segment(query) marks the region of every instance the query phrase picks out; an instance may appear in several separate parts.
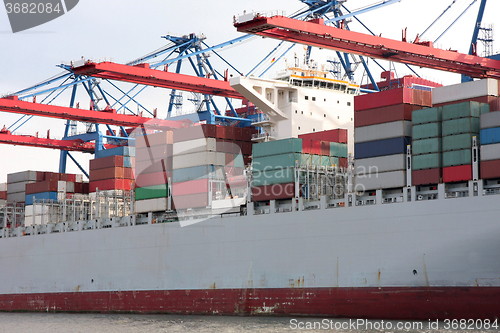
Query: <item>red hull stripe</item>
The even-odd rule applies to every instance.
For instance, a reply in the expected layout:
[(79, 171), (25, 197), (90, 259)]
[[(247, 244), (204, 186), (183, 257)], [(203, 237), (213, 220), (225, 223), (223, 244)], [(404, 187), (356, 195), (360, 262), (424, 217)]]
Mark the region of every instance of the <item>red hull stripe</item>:
[(416, 319), (420, 320), (454, 318), (461, 319), (496, 318), (500, 317), (500, 287), (457, 287), (403, 288), (312, 288), (278, 289), (217, 289), (195, 290), (80, 292), (25, 294), (8, 294), (0, 295), (0, 311), (43, 311), (116, 313), (117, 312), (150, 313), (202, 314), (261, 314), (284, 315), (327, 316), (350, 318), (405, 319)]

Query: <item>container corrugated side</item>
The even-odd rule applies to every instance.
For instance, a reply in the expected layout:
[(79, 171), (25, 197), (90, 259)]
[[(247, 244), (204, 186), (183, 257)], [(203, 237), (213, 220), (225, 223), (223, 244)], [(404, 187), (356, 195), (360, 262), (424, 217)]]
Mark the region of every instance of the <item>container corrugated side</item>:
[(292, 168), (288, 168), (284, 169), (273, 170), (257, 171), (253, 171), (253, 186), (260, 186), (278, 184), (289, 183), (294, 182), (295, 178), (294, 176), (294, 172)]
[(443, 182), (447, 183), (450, 182), (456, 182), (467, 181), (472, 179), (472, 166), (470, 165), (458, 165), (460, 166), (455, 166), (447, 167), (443, 168)]
[(135, 200), (139, 201), (140, 200), (145, 200), (157, 198), (167, 197), (168, 195), (168, 187), (165, 183), (161, 185), (156, 185), (145, 187), (136, 188), (135, 191)]
[(480, 128), (482, 129), (500, 127), (500, 111), (494, 111), (496, 112), (483, 113), (480, 117)]
[(279, 154), (302, 153), (302, 139), (298, 138), (291, 138), (287, 139), (265, 142), (259, 143), (254, 144), (252, 148), (253, 154), (253, 158), (268, 156)]
[(181, 169), (177, 169), (173, 171), (172, 180), (174, 183), (188, 181), (198, 179), (203, 179), (207, 178), (214, 179), (224, 179), (224, 167), (220, 167), (211, 165), (202, 165), (204, 166), (199, 166)]
[(152, 147), (160, 145), (169, 144), (173, 143), (173, 131), (163, 131), (165, 132), (160, 132), (152, 134), (149, 134), (145, 136), (140, 135), (135, 137), (135, 148), (140, 149), (138, 148)]
[(402, 170), (406, 169), (406, 154), (396, 154), (392, 155), (377, 157), (362, 159), (356, 159), (354, 162), (354, 174), (368, 174), (372, 173)]
[(472, 138), (480, 136), (476, 134), (467, 133), (463, 133), (465, 134), (461, 134), (445, 136), (442, 139), (442, 150), (447, 151), (465, 149), (472, 149)]
[(38, 215), (47, 214), (50, 212), (50, 207), (46, 205), (41, 205), (36, 204), (38, 205), (26, 205), (25, 208), (25, 214), (26, 218), (28, 216)]
[(479, 134), (480, 130), (479, 125), (479, 118), (473, 117), (464, 118), (442, 121), (442, 133), (443, 137), (448, 135), (452, 135), (466, 133), (472, 133)]
[(476, 97), (491, 95), (492, 96), (498, 96), (498, 81), (491, 79), (482, 79), (484, 80), (473, 81), (452, 85), (435, 88), (433, 90), (432, 99), (432, 103), (436, 104), (468, 99)]
[[(267, 169), (271, 170), (279, 168), (285, 168), (294, 167), (296, 164), (296, 162), (302, 162), (302, 154), (298, 153), (293, 154), (279, 154), (272, 156), (254, 158), (253, 165), (253, 169), (261, 171)], [(319, 166), (321, 163), (321, 158), (318, 164)]]
[(122, 167), (110, 167), (112, 168), (108, 168), (93, 170), (91, 170), (89, 174), (89, 181), (95, 181), (109, 179), (118, 178), (123, 179), (124, 177), (124, 168)]
[(114, 190), (121, 190), (130, 191), (132, 187), (132, 181), (128, 179), (109, 179), (107, 180), (103, 180), (91, 182), (89, 184), (89, 191), (92, 193), (97, 191), (97, 190), (101, 191)]
[(156, 185), (168, 184), (168, 178), (172, 178), (172, 172), (166, 172), (166, 173), (159, 171), (161, 172), (157, 172), (145, 174), (140, 174), (137, 176), (135, 181), (136, 187), (146, 187)]
[(58, 200), (58, 193), (56, 192), (41, 192), (43, 193), (30, 194), (26, 194), (25, 199), (25, 205), (33, 205), (34, 200), (38, 201), (43, 200), (51, 200), (55, 202)]
[(440, 137), (441, 135), (442, 126), (440, 122), (436, 122), (434, 123), (430, 123), (415, 125), (412, 126), (412, 138), (413, 140), (417, 140), (431, 138)]
[(12, 173), (7, 175), (7, 183), (14, 183), (28, 181), (36, 181), (37, 179), (37, 174), (41, 172), (33, 171), (21, 171), (23, 172)]
[(297, 137), (304, 139), (318, 141), (334, 142), (343, 143), (347, 143), (348, 138), (347, 137), (347, 129), (335, 129), (331, 130), (328, 130), (317, 132), (302, 134)]
[(495, 160), (500, 159), (500, 143), (496, 143), (498, 144), (482, 145), (480, 147), (480, 157), (481, 161)]
[(487, 104), (470, 101), (468, 102), (464, 102), (455, 104), (451, 104), (443, 106), (442, 117), (442, 121), (462, 118), (471, 117), (479, 118), (481, 114), (489, 112), (489, 105)]
[(360, 127), (354, 129), (354, 138), (356, 143), (381, 140), (386, 139), (407, 136), (411, 136), (412, 127), (412, 123), (409, 121), (398, 121), (394, 122), (368, 126)]
[(94, 170), (99, 169), (114, 167), (123, 167), (124, 165), (124, 157), (122, 156), (118, 156), (114, 155), (116, 156), (111, 156), (97, 159), (93, 159), (89, 161), (90, 165), (90, 170)]
[(153, 212), (166, 211), (167, 209), (167, 198), (163, 197), (162, 198), (158, 198), (145, 200), (135, 201), (135, 213), (144, 213)]
[(462, 150), (458, 150), (443, 152), (443, 155), (442, 153), (443, 158), (442, 162), (444, 167), (458, 166), (462, 165), (471, 164), (472, 158), (472, 150), (470, 149), (460, 149)]
[(358, 176), (354, 176), (355, 191), (363, 191), (381, 189), (397, 188), (406, 186), (406, 171), (390, 171), (388, 172), (384, 172), (373, 174)]
[(412, 184), (413, 186), (424, 185), (436, 184), (440, 183), (442, 176), (442, 169), (440, 168), (436, 168), (432, 169), (428, 169), (416, 170), (412, 171)]
[(7, 193), (10, 194), (14, 193), (25, 192), (25, 188), (27, 184), (34, 183), (36, 182), (34, 181), (20, 181), (22, 182), (10, 183), (8, 184)]
[(173, 145), (169, 145), (165, 144), (166, 145), (160, 145), (147, 148), (141, 148), (136, 150), (136, 156), (135, 154), (136, 163), (138, 162), (156, 160), (165, 159), (169, 157), (172, 157), (173, 153)]
[(200, 152), (182, 155), (177, 155), (173, 156), (172, 162), (173, 170), (205, 165), (225, 166), (225, 153), (209, 151), (204, 152)]
[(7, 201), (10, 203), (17, 202), (15, 203), (24, 202), (25, 200), (25, 191), (21, 192), (7, 194)]
[(339, 157), (331, 156), (329, 158), (329, 165), (331, 166), (335, 166), (340, 167), (340, 159)]
[(347, 158), (348, 150), (348, 145), (346, 144), (331, 142), (330, 145), (330, 156), (341, 157)]
[(402, 88), (391, 89), (371, 94), (359, 95), (354, 98), (354, 108), (355, 112), (394, 105), (401, 104), (409, 104), (425, 106), (432, 106), (432, 92), (419, 90), (404, 87)]
[(430, 123), (436, 123), (441, 121), (442, 119), (442, 108), (440, 107), (435, 107), (431, 108), (426, 108), (412, 111), (412, 124), (415, 125)]
[(412, 143), (412, 154), (415, 155), (434, 153), (438, 153), (441, 152), (442, 148), (442, 140), (439, 136), (435, 138), (423, 139), (417, 140), (413, 140)]
[(172, 202), (174, 209), (179, 210), (179, 209), (196, 208), (201, 208), (209, 206), (208, 197), (208, 193), (200, 193), (198, 194), (186, 195), (180, 196), (176, 196), (172, 197)]
[(178, 155), (189, 154), (197, 152), (216, 151), (216, 138), (198, 138), (200, 139), (189, 140), (187, 141), (177, 142), (173, 144), (173, 155)]
[(236, 154), (234, 158), (234, 167), (239, 168), (244, 168), (244, 159), (242, 154)]
[(199, 193), (207, 193), (208, 195), (209, 189), (209, 179), (198, 179), (196, 180), (188, 181), (186, 182), (174, 183), (172, 187), (172, 195), (176, 196), (183, 195), (187, 195)]
[(500, 156), (499, 159), (494, 160), (482, 161), (480, 164), (480, 177), (483, 179), (495, 179), (500, 178)]
[(0, 183), (0, 192), (7, 191), (7, 183)]
[(407, 149), (407, 145), (411, 144), (411, 137), (399, 137), (401, 138), (396, 138), (374, 141), (365, 142), (359, 143), (355, 143), (355, 159), (359, 159), (397, 154), (406, 154)]
[(359, 127), (405, 120), (412, 121), (412, 111), (423, 108), (420, 106), (408, 104), (397, 104), (395, 105), (372, 109), (360, 111), (355, 112), (354, 117), (354, 127)]
[(442, 159), (442, 157), (440, 153), (432, 153), (428, 154), (416, 155), (412, 157), (412, 170), (432, 169), (439, 168), (441, 167)]
[(480, 134), (480, 144), (482, 145), (486, 145), (491, 144), (500, 143), (500, 127), (494, 127), (496, 128), (491, 128), (481, 129)]
[(123, 147), (118, 147), (107, 149), (100, 150), (96, 151), (95, 157), (97, 158), (101, 158), (105, 157), (118, 155), (119, 156), (135, 156), (135, 149), (134, 147), (122, 146)]

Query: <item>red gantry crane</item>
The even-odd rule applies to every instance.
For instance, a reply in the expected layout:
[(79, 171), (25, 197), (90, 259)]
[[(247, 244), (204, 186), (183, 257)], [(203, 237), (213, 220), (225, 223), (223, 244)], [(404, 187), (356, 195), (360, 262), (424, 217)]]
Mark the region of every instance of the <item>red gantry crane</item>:
[(249, 33), (271, 38), (293, 42), (350, 53), (376, 58), (419, 66), (434, 69), (463, 74), (475, 78), (489, 78), (500, 79), (500, 61), (481, 57), (474, 55), (464, 54), (453, 51), (434, 48), (432, 42), (419, 42), (418, 39), (413, 43), (374, 36), (324, 25), (324, 19), (314, 19), (310, 21), (302, 21), (281, 16), (266, 17), (256, 13), (253, 19), (242, 22), (236, 22), (234, 25), (239, 32)]

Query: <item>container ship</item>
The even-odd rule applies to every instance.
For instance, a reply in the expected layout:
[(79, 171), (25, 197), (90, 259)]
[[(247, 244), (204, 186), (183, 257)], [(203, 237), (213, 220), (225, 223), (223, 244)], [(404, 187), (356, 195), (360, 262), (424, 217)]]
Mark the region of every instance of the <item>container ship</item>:
[(332, 79), (322, 69), (298, 66), (289, 68), (274, 80), (240, 76), (229, 79), (230, 85), (260, 111), (251, 127), (228, 127), (203, 123), (172, 130), (158, 130), (145, 124), (132, 131), (129, 145), (98, 151), (90, 164), (90, 182), (83, 182), (83, 176), (30, 170), (8, 175), (7, 184), (0, 184), (0, 277), (0, 311), (54, 311), (73, 312), (280, 315), (326, 316), (352, 318), (405, 319), (496, 319), (500, 313), (500, 226), (498, 220), (500, 213), (500, 87), (497, 80), (485, 79), (447, 86), (413, 76), (396, 79), (391, 71), (382, 73), (381, 92), (359, 95), (360, 86), (348, 81)]

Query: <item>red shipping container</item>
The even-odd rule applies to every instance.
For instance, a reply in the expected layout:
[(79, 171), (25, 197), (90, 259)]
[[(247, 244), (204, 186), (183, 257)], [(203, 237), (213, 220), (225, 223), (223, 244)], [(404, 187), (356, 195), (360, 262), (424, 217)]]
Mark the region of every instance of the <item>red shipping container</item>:
[(441, 176), (442, 169), (440, 168), (432, 168), (434, 169), (413, 170), (412, 173), (412, 184), (413, 186), (424, 185), (437, 184), (441, 182), (441, 180), (442, 174)]
[(492, 96), (480, 96), (482, 97), (477, 97), (468, 99), (455, 101), (444, 103), (434, 104), (435, 107), (447, 105), (451, 104), (455, 104), (459, 103), (472, 101), (489, 104), (490, 108), (490, 112), (496, 111), (500, 111), (500, 97)]
[(135, 137), (135, 148), (138, 149), (151, 147), (160, 146), (173, 143), (173, 131), (163, 131), (165, 132), (160, 132), (152, 134), (142, 135)]
[(45, 173), (47, 172), (42, 172), (38, 171), (37, 174), (36, 179), (37, 177), (36, 182), (40, 182), (45, 180)]
[(134, 179), (134, 169), (130, 168), (123, 168), (123, 178), (126, 179)]
[(348, 143), (348, 134), (347, 129), (334, 129), (330, 130), (323, 131), (304, 134), (299, 135), (298, 137), (304, 139), (314, 140), (319, 141), (323, 141), (343, 143)]
[(480, 164), (480, 175), (481, 179), (493, 179), (500, 178), (500, 160), (490, 160), (486, 161), (481, 161)]
[(143, 161), (149, 161), (152, 159), (157, 160), (169, 157), (173, 155), (173, 145), (169, 144), (162, 145), (158, 145), (158, 146), (138, 148), (135, 153), (136, 162)]
[(177, 129), (173, 131), (173, 142), (179, 142), (192, 140), (202, 138), (216, 138), (216, 125), (206, 124), (201, 124), (203, 125), (198, 125), (185, 128)]
[(242, 150), (242, 154), (245, 155), (251, 155), (252, 153), (252, 148), (253, 142), (249, 141), (250, 142), (243, 142)]
[(408, 88), (402, 88), (392, 89), (375, 93), (359, 95), (354, 98), (354, 111), (360, 111), (400, 104), (409, 104), (430, 107), (432, 106), (432, 92)]
[(89, 194), (90, 192), (90, 183), (86, 182), (84, 183), (83, 184), (83, 194)]
[(0, 191), (0, 200), (7, 200), (7, 191)]
[(152, 173), (159, 172), (168, 171), (172, 171), (172, 157), (162, 160), (156, 161), (153, 163), (149, 162), (149, 161), (138, 162), (135, 168), (135, 175)]
[(75, 193), (84, 194), (85, 192), (84, 188), (86, 183), (81, 183), (75, 182)]
[(228, 127), (219, 125), (217, 126), (216, 127), (216, 138), (219, 139), (226, 139), (226, 132), (227, 128)]
[(391, 122), (397, 121), (408, 120), (412, 120), (412, 111), (417, 110), (422, 108), (422, 106), (407, 104), (398, 104), (395, 105), (372, 109), (360, 111), (355, 112), (354, 117), (354, 127), (358, 127), (367, 126)]
[(243, 128), (238, 127), (234, 127), (234, 139), (238, 141), (243, 141), (245, 139), (244, 136), (243, 132)]
[(250, 156), (251, 155), (243, 155), (244, 165), (246, 166), (251, 164), (252, 160)]
[(114, 190), (123, 190), (127, 191), (131, 190), (132, 185), (132, 181), (131, 180), (123, 179), (110, 179), (106, 180), (102, 180), (98, 181), (90, 182), (89, 187), (89, 189), (91, 193), (96, 192), (97, 188), (99, 191)]
[(179, 196), (190, 195), (194, 194), (203, 193), (208, 197), (208, 189), (209, 183), (208, 179), (197, 179), (199, 180), (185, 181), (187, 182), (174, 183), (172, 186), (172, 195), (174, 198)]
[(230, 153), (225, 153), (225, 166), (230, 167), (234, 167), (234, 154)]
[(66, 174), (67, 176), (67, 181), (70, 182), (76, 182), (76, 174)]
[(285, 184), (278, 184), (262, 186), (252, 188), (252, 197), (253, 201), (262, 201), (273, 200), (286, 199), (295, 197), (295, 183), (287, 183)]
[(225, 136), (226, 134), (226, 139), (231, 140), (237, 140), (235, 136), (235, 128), (231, 126), (226, 126), (226, 131)]
[(329, 156), (330, 154), (330, 142), (322, 141), (321, 142), (321, 154), (319, 155), (325, 156)]
[(346, 158), (341, 158), (343, 157), (339, 158), (339, 167), (342, 168), (347, 168), (348, 166), (348, 159)]
[(472, 165), (461, 165), (459, 166), (455, 166), (447, 167), (443, 168), (443, 182), (447, 183), (450, 182), (454, 182), (467, 181), (472, 179)]
[(319, 141), (311, 140), (311, 150), (310, 154), (319, 155), (321, 155), (321, 141)]
[(49, 180), (45, 181), (33, 183), (30, 183), (26, 184), (25, 189), (26, 194), (33, 194), (47, 192), (57, 192), (58, 190), (58, 180)]
[(123, 167), (123, 156), (114, 155), (116, 156), (112, 156), (101, 158), (90, 160), (90, 170), (94, 170), (107, 168), (114, 167)]
[(208, 205), (208, 193), (197, 193), (199, 194), (183, 195), (172, 197), (172, 203), (173, 207), (177, 210), (190, 208), (194, 208), (207, 207)]
[(123, 179), (124, 177), (124, 168), (122, 167), (113, 167), (111, 168), (100, 169), (94, 170), (90, 170), (89, 177), (90, 182), (98, 181), (102, 180), (111, 179)]
[(312, 151), (312, 140), (308, 139), (302, 139), (302, 153), (307, 154), (313, 154)]
[(137, 175), (135, 182), (135, 186), (138, 188), (141, 187), (145, 187), (157, 185), (163, 185), (168, 183), (168, 178), (172, 178), (172, 172), (170, 171), (165, 172), (167, 173), (159, 172), (145, 174), (141, 174)]
[(216, 151), (218, 152), (229, 153), (236, 154), (234, 153), (239, 153), (240, 150), (238, 146), (235, 141), (228, 140), (222, 139), (216, 139)]

